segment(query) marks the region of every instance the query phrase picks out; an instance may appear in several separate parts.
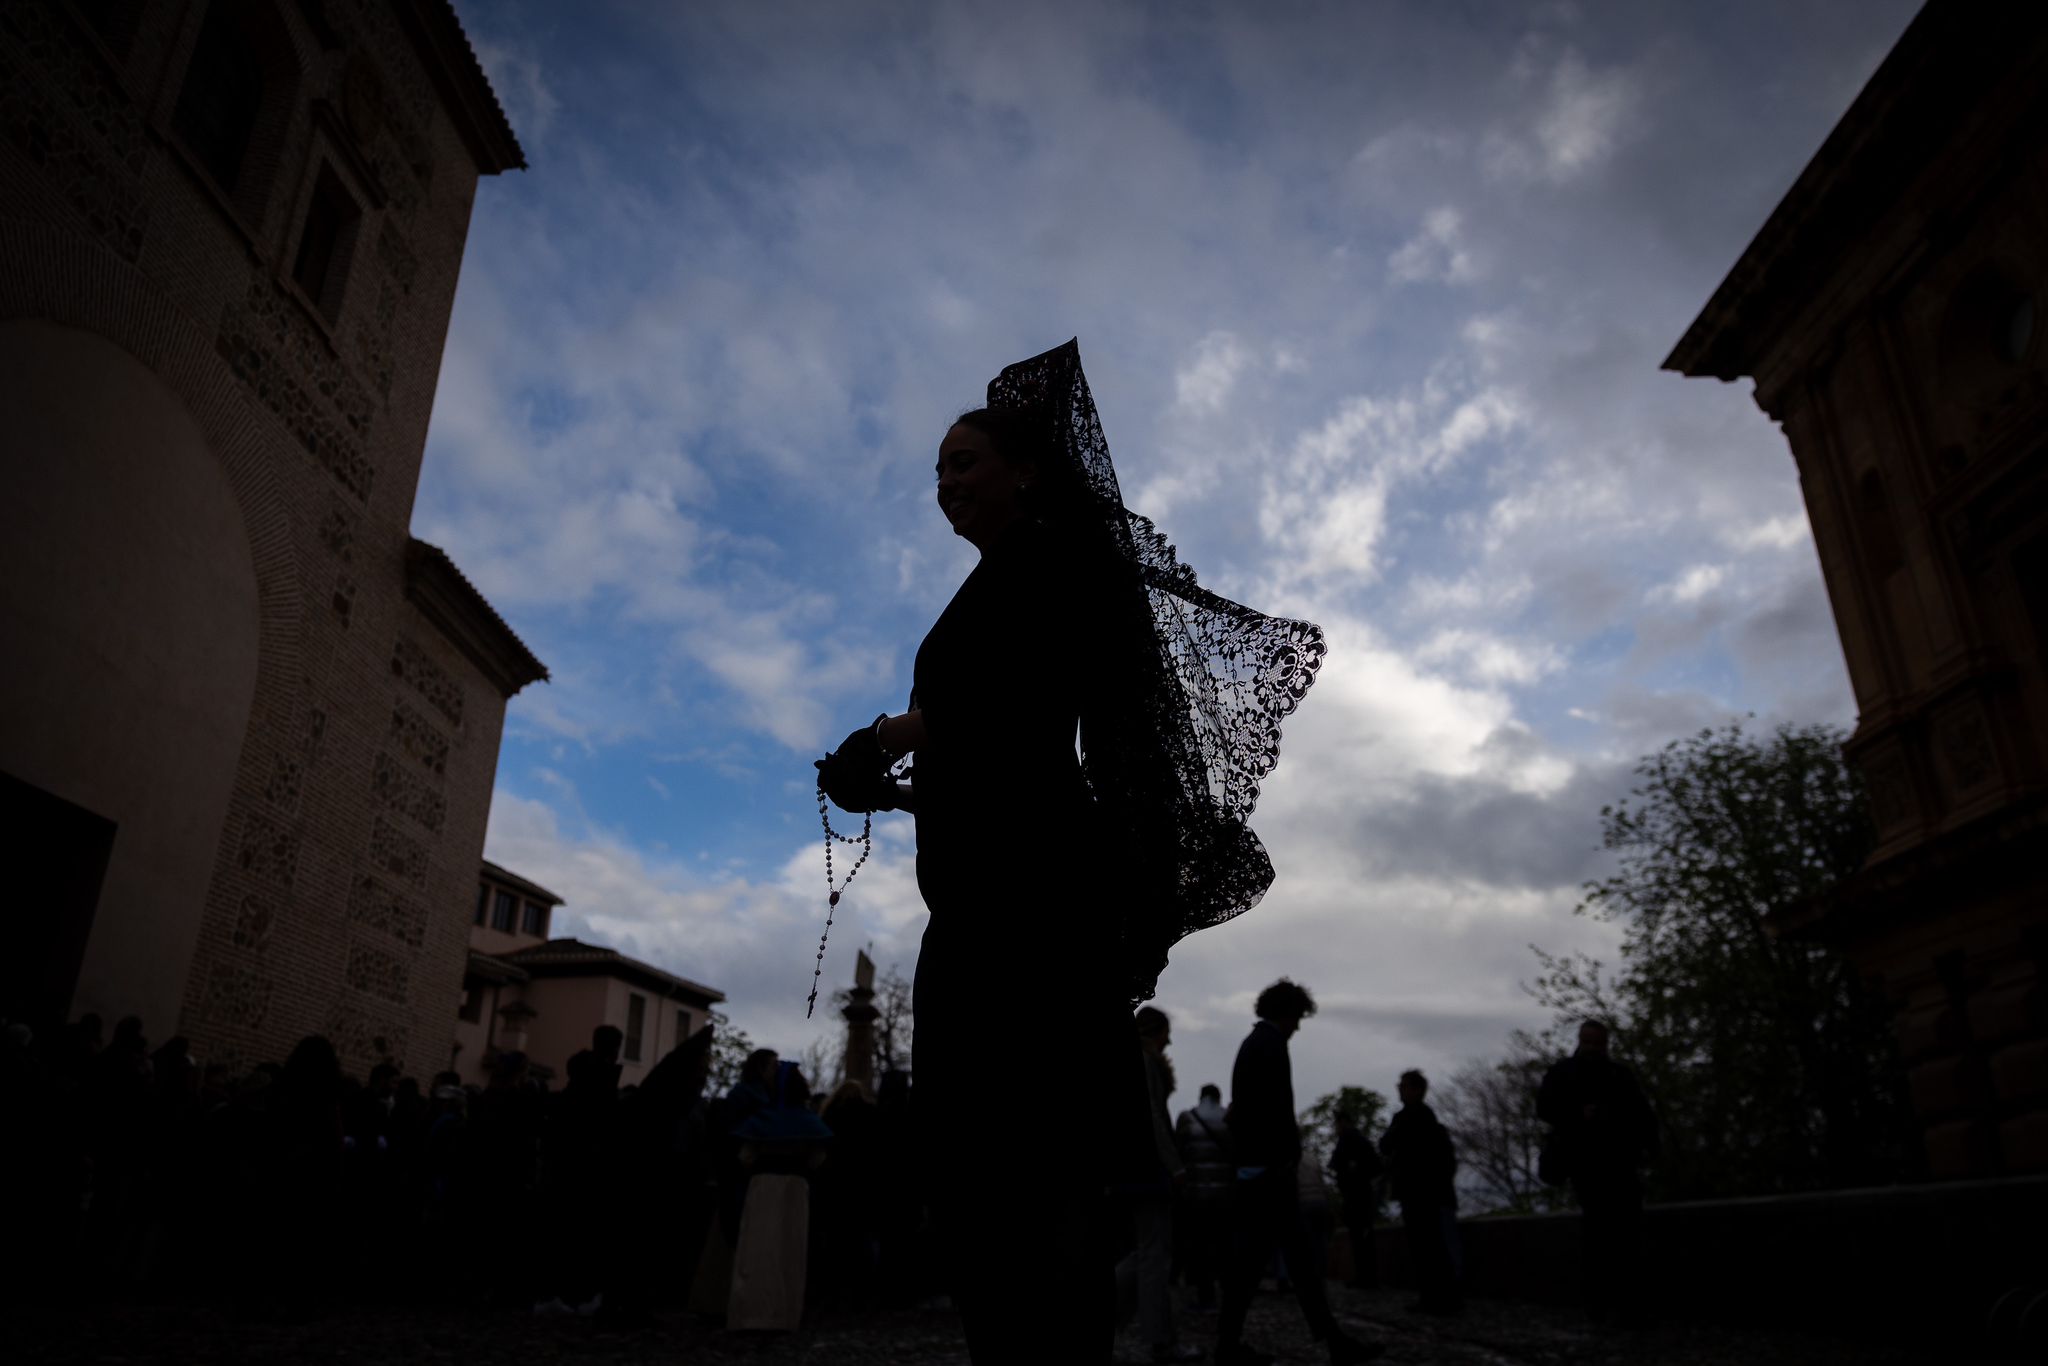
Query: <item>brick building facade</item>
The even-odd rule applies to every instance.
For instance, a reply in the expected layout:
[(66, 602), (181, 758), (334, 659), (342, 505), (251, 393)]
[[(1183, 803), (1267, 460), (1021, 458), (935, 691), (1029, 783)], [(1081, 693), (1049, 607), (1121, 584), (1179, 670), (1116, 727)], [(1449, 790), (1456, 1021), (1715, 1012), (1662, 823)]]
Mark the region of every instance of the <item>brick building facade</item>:
[(2048, 296), (2048, 10), (1929, 0), (1665, 363), (1686, 375), (1754, 378), (1756, 402), (1782, 426), (1793, 453), (1860, 714), (1846, 754), (1867, 782), (1879, 843), (1862, 873), (1827, 901), (1777, 918), (1779, 932), (1822, 935), (1841, 945), (1890, 998), (1931, 1172), (1949, 1177), (2048, 1172), (2048, 779)]
[(140, 1014), (153, 1038), (184, 1032), (207, 1058), (279, 1058), (300, 1035), (326, 1032), (356, 1070), (378, 1057), (437, 1068), (449, 1055), (506, 699), (546, 671), (445, 556), (407, 531), (478, 176), (524, 166), (523, 155), (447, 0), (6, 0), (0, 11), (0, 498), (9, 522), (0, 558), (0, 821), (33, 909), (2, 973), (0, 1014), (47, 1019), (66, 1013)]

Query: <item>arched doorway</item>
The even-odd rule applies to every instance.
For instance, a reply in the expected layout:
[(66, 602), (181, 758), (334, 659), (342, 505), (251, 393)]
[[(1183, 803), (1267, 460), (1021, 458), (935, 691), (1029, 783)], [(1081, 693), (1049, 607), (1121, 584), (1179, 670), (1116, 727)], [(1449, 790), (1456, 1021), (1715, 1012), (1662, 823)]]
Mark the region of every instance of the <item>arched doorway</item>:
[[(34, 970), (50, 997), (69, 995), (68, 1009), (140, 1014), (158, 1038), (174, 1029), (248, 723), (258, 666), (258, 586), (247, 528), (226, 472), (182, 401), (141, 361), (94, 332), (33, 320), (0, 321), (0, 477), (0, 659), (0, 771), (39, 819), (2, 833), (11, 867), (40, 869), (53, 886), (73, 888), (66, 905), (16, 905), (14, 918), (43, 917)], [(91, 821), (101, 822), (104, 868), (95, 897), (81, 893), (79, 860), (92, 857)], [(54, 978), (69, 971), (76, 989), (66, 994)]]

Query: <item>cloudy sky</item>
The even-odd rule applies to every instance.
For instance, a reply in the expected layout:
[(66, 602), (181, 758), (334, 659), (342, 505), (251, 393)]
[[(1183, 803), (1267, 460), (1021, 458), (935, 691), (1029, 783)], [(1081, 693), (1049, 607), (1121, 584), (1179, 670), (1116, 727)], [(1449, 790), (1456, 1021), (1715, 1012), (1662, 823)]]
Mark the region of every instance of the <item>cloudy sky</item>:
[[(1226, 1075), (1258, 987), (1291, 973), (1323, 1003), (1294, 1046), (1299, 1097), (1485, 1055), (1542, 1014), (1524, 992), (1533, 944), (1611, 954), (1613, 930), (1573, 916), (1582, 881), (1601, 872), (1598, 814), (1643, 752), (1728, 717), (1848, 723), (1853, 708), (1789, 453), (1741, 387), (1662, 374), (1658, 365), (1912, 15), (1909, 0), (1748, 3), (731, 3), (576, 5), (468, 2), (463, 15), (533, 165), (481, 186), (414, 522), (417, 534), (447, 547), (555, 673), (511, 704), (486, 853), (568, 897), (556, 926), (718, 986), (755, 1039), (797, 1049), (824, 897), (810, 760), (876, 711), (902, 709), (915, 645), (974, 561), (932, 503), (935, 442), (1001, 366), (1077, 335), (1129, 501), (1160, 521), (1207, 584), (1259, 607), (1320, 622), (1332, 649), (1254, 817), (1280, 875), (1258, 909), (1177, 949), (1157, 1002), (1174, 1015), (1183, 1092)], [(923, 924), (907, 818), (887, 817), (835, 928), (827, 975), (845, 980), (858, 947), (909, 970)], [(1046, 889), (1044, 926), (1018, 926), (1015, 950), (1059, 961), (1058, 831), (1034, 831), (1018, 860)]]

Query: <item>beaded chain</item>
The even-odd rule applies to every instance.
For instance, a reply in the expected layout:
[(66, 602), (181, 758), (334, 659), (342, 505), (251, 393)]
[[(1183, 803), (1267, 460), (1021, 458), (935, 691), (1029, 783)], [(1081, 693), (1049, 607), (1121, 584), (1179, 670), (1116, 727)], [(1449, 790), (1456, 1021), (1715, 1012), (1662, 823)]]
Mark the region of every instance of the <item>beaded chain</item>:
[[(859, 836), (843, 835), (834, 830), (830, 821), (826, 795), (821, 787), (817, 792), (818, 808), (825, 838), (825, 871), (828, 893), (828, 915), (817, 952), (813, 984), (807, 1003), (806, 1018), (810, 1018), (815, 1006), (827, 940), (841, 896), (872, 853), (872, 814), (865, 816)], [(849, 845), (860, 844), (861, 853), (843, 882), (834, 888), (834, 859), (833, 846), (835, 842)]]

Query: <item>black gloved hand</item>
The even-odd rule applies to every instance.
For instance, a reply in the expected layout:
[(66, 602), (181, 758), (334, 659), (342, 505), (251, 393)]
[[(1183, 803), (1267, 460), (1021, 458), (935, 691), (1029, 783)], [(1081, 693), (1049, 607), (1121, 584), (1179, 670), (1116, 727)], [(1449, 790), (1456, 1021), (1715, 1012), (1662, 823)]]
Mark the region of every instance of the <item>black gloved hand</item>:
[(876, 722), (851, 732), (827, 758), (831, 760), (843, 761), (851, 772), (885, 773), (890, 765), (890, 761), (883, 751), (877, 733), (877, 726), (882, 718), (878, 717)]
[(896, 809), (894, 784), (888, 775), (889, 763), (872, 725), (850, 733), (839, 748), (814, 764), (818, 771), (818, 786), (833, 803), (846, 812), (861, 814)]
[(885, 771), (876, 771), (848, 760), (841, 754), (836, 752), (814, 763), (818, 771), (817, 786), (833, 803), (849, 813), (862, 814), (896, 809), (894, 782)]

